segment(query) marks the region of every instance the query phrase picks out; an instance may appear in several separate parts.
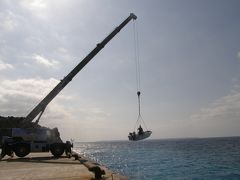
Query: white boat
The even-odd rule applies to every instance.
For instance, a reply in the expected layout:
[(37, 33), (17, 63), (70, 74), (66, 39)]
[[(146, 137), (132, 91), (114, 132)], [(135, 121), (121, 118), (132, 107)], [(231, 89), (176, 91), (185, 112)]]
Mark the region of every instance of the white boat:
[(134, 133), (129, 133), (129, 136), (128, 137), (130, 141), (136, 141), (145, 139), (149, 137), (150, 137), (150, 136), (152, 133), (152, 131), (144, 131), (144, 132), (140, 134), (136, 134), (133, 132)]

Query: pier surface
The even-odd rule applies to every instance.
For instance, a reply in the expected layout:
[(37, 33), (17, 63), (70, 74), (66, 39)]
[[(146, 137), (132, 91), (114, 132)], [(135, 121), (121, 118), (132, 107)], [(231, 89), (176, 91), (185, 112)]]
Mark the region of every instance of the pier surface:
[(124, 180), (129, 179), (113, 172), (107, 168), (87, 158), (83, 157), (78, 154), (74, 154), (74, 157), (69, 158), (67, 157), (55, 158), (49, 153), (30, 153), (29, 155), (23, 158), (14, 157), (10, 158), (7, 156), (3, 158), (0, 162), (0, 179), (8, 180), (23, 179), (29, 180), (44, 179), (72, 179), (89, 180), (98, 179), (96, 173), (103, 172), (105, 173), (101, 175), (102, 179)]

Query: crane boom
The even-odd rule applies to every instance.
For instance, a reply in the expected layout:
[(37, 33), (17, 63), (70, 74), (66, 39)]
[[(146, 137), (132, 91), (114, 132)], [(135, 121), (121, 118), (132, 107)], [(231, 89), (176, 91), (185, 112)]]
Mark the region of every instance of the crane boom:
[(37, 119), (36, 123), (38, 123), (39, 120), (46, 107), (55, 97), (73, 78), (88, 62), (90, 62), (93, 57), (102, 49), (103, 49), (106, 44), (132, 19), (136, 21), (137, 17), (135, 14), (131, 13), (128, 18), (127, 18), (117, 27), (100, 43), (96, 45), (96, 47), (79, 63), (68, 75), (64, 77), (42, 101), (27, 115), (23, 121), (23, 124), (27, 124), (27, 123), (31, 122), (39, 115), (38, 119)]

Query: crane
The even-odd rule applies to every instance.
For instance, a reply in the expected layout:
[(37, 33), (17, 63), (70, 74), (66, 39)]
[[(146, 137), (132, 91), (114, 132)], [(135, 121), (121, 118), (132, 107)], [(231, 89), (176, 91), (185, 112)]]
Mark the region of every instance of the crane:
[[(61, 139), (57, 128), (52, 129), (39, 126), (38, 122), (47, 106), (63, 89), (78, 73), (85, 66), (86, 66), (99, 51), (104, 48), (107, 43), (131, 20), (136, 20), (137, 18), (136, 14), (131, 13), (127, 18), (108, 35), (105, 39), (96, 45), (96, 47), (66, 76), (49, 92), (38, 105), (34, 107), (32, 111), (24, 118), (19, 118), (9, 117), (14, 119), (22, 125), (19, 126), (18, 124), (14, 124), (9, 128), (5, 128), (1, 124), (5, 122), (9, 120), (9, 118), (5, 118), (0, 116), (0, 124), (1, 125), (0, 131), (0, 147), (2, 150), (0, 159), (6, 155), (12, 156), (14, 151), (17, 156), (22, 157), (26, 156), (31, 152), (46, 152), (50, 151), (56, 157), (61, 156), (65, 150), (66, 154), (72, 153), (70, 148), (74, 146), (68, 140), (65, 144)], [(33, 127), (33, 121), (37, 116), (37, 119), (34, 123)]]

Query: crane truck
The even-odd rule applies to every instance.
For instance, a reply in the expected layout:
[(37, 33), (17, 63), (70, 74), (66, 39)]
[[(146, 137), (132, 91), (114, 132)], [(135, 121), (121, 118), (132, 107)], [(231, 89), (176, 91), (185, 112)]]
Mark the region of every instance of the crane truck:
[[(48, 104), (53, 100), (74, 77), (87, 63), (91, 61), (94, 56), (121, 30), (129, 21), (138, 19), (135, 14), (131, 13), (127, 18), (106, 37), (102, 42), (98, 43), (94, 49), (66, 76), (54, 87), (38, 105), (34, 107), (32, 111), (25, 117), (0, 117), (0, 139), (1, 159), (6, 155), (13, 156), (13, 152), (17, 157), (24, 157), (31, 152), (51, 152), (54, 157), (58, 157), (62, 156), (65, 150), (66, 155), (70, 155), (73, 145), (70, 141), (63, 142), (60, 137), (60, 134), (57, 128), (50, 129), (50, 128), (43, 127), (38, 124), (41, 117)], [(36, 119), (34, 123), (34, 119)]]

